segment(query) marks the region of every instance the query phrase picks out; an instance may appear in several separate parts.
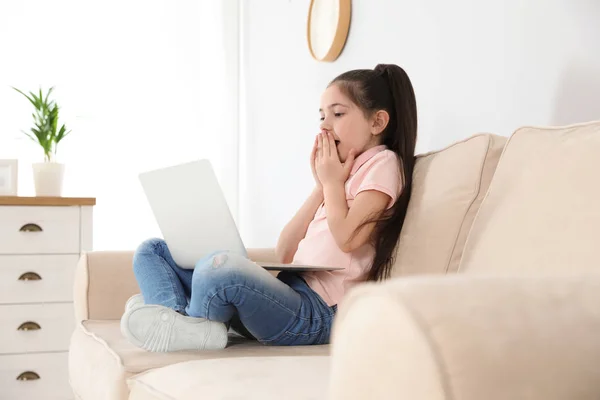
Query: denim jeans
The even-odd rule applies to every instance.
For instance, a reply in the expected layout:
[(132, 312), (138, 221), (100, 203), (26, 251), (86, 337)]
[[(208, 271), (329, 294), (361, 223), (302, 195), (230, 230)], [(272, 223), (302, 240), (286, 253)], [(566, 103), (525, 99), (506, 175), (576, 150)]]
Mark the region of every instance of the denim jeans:
[(276, 277), (242, 255), (226, 252), (216, 252), (197, 262), (194, 269), (184, 269), (175, 264), (164, 239), (149, 239), (142, 243), (135, 252), (133, 263), (134, 273), (146, 304), (156, 304), (171, 308), (186, 315), (230, 324), (233, 329), (264, 344), (273, 345), (305, 345), (329, 343), (331, 328), (337, 306), (329, 307), (319, 295), (296, 273), (282, 272)]

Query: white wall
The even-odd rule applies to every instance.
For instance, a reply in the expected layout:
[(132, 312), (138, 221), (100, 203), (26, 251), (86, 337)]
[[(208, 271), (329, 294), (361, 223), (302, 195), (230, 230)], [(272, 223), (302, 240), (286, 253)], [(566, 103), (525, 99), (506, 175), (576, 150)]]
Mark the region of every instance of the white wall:
[(600, 118), (600, 3), (596, 0), (513, 0), (495, 1), (465, 0), (354, 0), (350, 34), (342, 55), (333, 63), (317, 63), (310, 58), (306, 42), (306, 22), (310, 0), (243, 0), (242, 29), (242, 63), (245, 111), (242, 127), (244, 164), (247, 168), (242, 176), (240, 205), (244, 240), (248, 246), (273, 246), (283, 226), (301, 204), (313, 185), (308, 162), (311, 145), (318, 128), (318, 107), (320, 94), (330, 80), (343, 71), (356, 68), (372, 68), (378, 63), (396, 63), (404, 67), (412, 78), (418, 100), (420, 123), (418, 151), (436, 149), (481, 131), (509, 135), (518, 127), (525, 124), (564, 124)]
[(0, 2), (0, 158), (20, 158), (20, 195), (33, 195), (30, 163), (43, 159), (42, 151), (19, 131), (30, 129), (32, 108), (25, 98), (10, 89), (12, 85), (26, 91), (55, 86), (54, 97), (62, 108), (61, 118), (73, 132), (59, 147), (58, 160), (66, 163), (65, 196), (96, 196), (94, 240), (95, 249), (133, 249), (141, 240), (159, 233), (136, 176), (144, 170), (206, 157), (212, 160), (233, 212), (236, 214), (238, 181), (237, 142), (238, 39), (237, 0), (217, 1), (121, 0), (86, 1), (74, 0), (21, 0)]

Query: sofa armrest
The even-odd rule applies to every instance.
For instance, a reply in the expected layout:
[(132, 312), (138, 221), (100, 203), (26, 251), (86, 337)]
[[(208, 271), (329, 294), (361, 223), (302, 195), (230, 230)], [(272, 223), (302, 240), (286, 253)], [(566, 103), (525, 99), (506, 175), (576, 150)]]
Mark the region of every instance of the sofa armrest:
[[(74, 300), (76, 321), (92, 319), (97, 320), (109, 320), (120, 319), (124, 311), (124, 305), (129, 297), (139, 292), (139, 288), (134, 276), (132, 266), (134, 251), (93, 251), (82, 254), (76, 269), (74, 289)], [(277, 262), (274, 249), (248, 249), (248, 257), (254, 261)]]
[(394, 280), (383, 284), (366, 284), (352, 291), (342, 304), (334, 326), (332, 341), (332, 371), (329, 399), (351, 399), (472, 400), (529, 399), (600, 399), (600, 275), (503, 277), (457, 275), (441, 277), (424, 277)]
[(76, 269), (74, 289), (74, 300), (76, 321), (92, 319), (101, 320), (120, 319), (124, 311), (125, 303), (129, 297), (139, 292), (139, 288), (135, 279), (132, 266), (134, 251), (94, 251), (82, 254)]

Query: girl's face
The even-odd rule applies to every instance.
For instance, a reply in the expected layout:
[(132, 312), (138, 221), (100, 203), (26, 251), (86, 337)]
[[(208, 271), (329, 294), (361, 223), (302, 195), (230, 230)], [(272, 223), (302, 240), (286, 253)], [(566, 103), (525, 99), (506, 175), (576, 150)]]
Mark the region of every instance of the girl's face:
[(321, 122), (320, 126), (321, 132), (331, 132), (335, 140), (338, 153), (341, 162), (345, 162), (351, 149), (355, 150), (357, 156), (370, 148), (379, 144), (379, 135), (375, 132), (372, 121), (366, 117), (362, 110), (345, 95), (342, 92), (336, 84), (328, 86), (321, 97), (320, 114), (321, 118)]

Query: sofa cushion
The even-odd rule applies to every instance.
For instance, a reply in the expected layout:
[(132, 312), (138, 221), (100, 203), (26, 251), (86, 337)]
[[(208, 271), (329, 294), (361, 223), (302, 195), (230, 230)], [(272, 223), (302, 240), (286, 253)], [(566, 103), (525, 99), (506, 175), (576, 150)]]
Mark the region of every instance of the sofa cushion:
[(413, 186), (410, 203), (397, 249), (396, 259), (391, 276), (456, 272), (467, 236), (482, 200), (488, 188), (507, 138), (490, 134), (480, 134), (454, 144), (442, 150), (418, 156), (413, 175)]
[(291, 357), (247, 357), (235, 359), (216, 359), (185, 362), (141, 374), (129, 380), (129, 385), (131, 389), (130, 400), (162, 400), (166, 399), (179, 400), (213, 399), (276, 400), (282, 399), (291, 400), (325, 399), (328, 388), (330, 357), (325, 356), (305, 357)]
[(128, 400), (129, 393), (126, 383), (126, 379), (144, 371), (190, 360), (228, 359), (243, 357), (259, 358), (264, 357), (274, 358), (284, 356), (327, 356), (329, 352), (329, 345), (316, 346), (267, 347), (257, 342), (230, 335), (230, 341), (226, 349), (214, 351), (159, 353), (152, 353), (138, 348), (129, 343), (121, 334), (118, 320), (84, 321), (76, 329), (72, 336), (69, 354), (69, 372), (71, 385), (76, 395), (85, 400)]
[(460, 269), (466, 272), (495, 272), (502, 273), (598, 269), (600, 250), (600, 121), (561, 127), (526, 127), (519, 129), (511, 136), (499, 164), (488, 194), (481, 207), (469, 237)]

